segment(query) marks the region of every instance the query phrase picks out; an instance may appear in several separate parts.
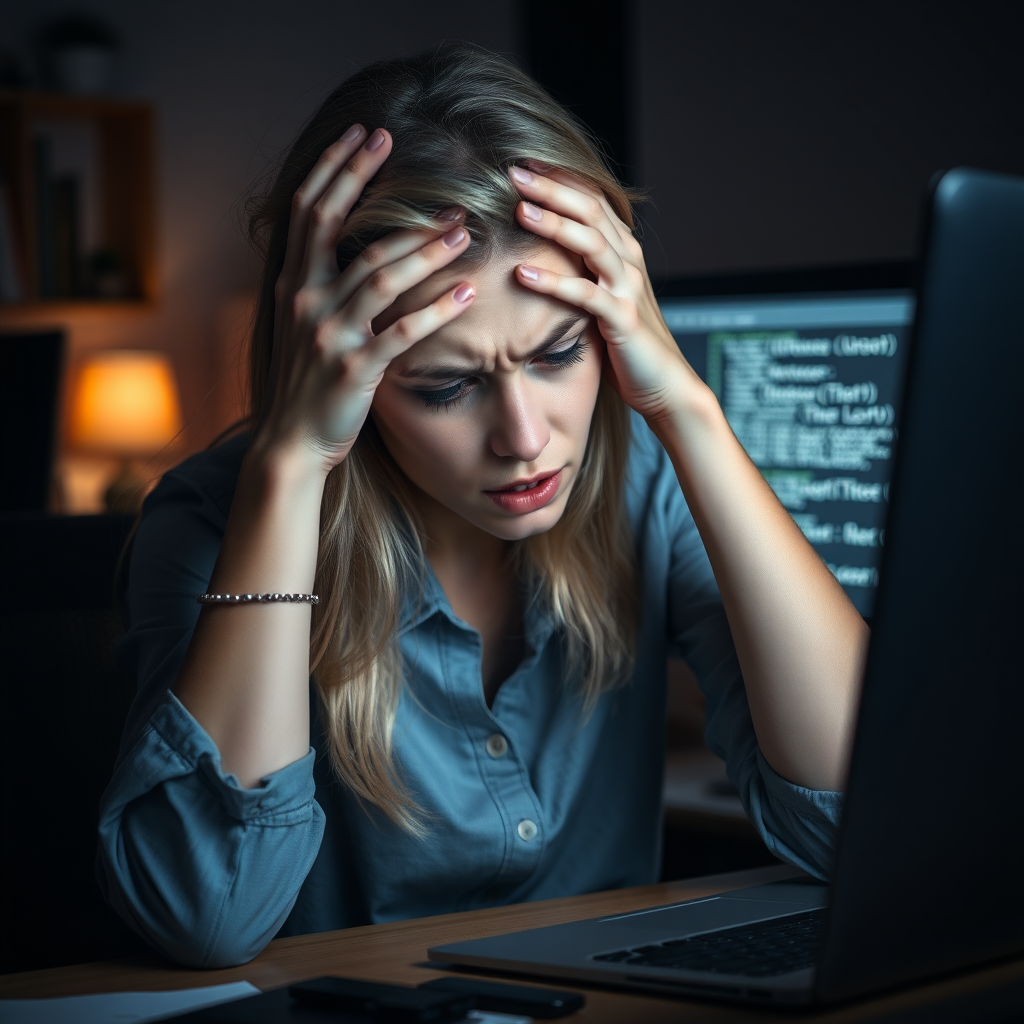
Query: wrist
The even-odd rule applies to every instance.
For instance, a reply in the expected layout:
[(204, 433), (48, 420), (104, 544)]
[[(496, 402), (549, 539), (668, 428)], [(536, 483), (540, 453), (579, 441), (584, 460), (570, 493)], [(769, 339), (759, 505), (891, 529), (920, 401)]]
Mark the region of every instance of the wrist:
[(671, 452), (682, 438), (701, 436), (727, 425), (723, 411), (713, 391), (691, 371), (688, 379), (671, 388), (674, 399), (656, 414), (645, 417), (649, 427), (665, 448)]
[(307, 506), (318, 518), (328, 471), (307, 453), (289, 446), (265, 444), (257, 435), (252, 441), (243, 459), (236, 492), (254, 507), (291, 509), (294, 514)]
[(320, 517), (326, 475), (310, 471), (304, 460), (292, 457), (291, 453), (251, 443), (242, 461), (221, 549), (207, 592), (217, 594), (256, 593), (309, 593), (313, 591), (319, 541)]
[(243, 461), (242, 473), (258, 482), (262, 489), (270, 493), (298, 493), (322, 492), (330, 468), (322, 458), (309, 451), (306, 446), (269, 438), (257, 431), (251, 440)]

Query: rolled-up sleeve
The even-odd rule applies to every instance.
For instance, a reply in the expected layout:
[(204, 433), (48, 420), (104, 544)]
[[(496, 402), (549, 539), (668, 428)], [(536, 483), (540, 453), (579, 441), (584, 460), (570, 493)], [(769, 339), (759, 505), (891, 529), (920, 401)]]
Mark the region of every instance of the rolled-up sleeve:
[(822, 879), (829, 876), (842, 801), (840, 792), (810, 790), (787, 781), (773, 770), (758, 748), (742, 676), (717, 584), (707, 554), (667, 456), (661, 453), (659, 474), (670, 549), (668, 612), (670, 637), (678, 652), (694, 671), (706, 700), (705, 740), (709, 749), (725, 761), (729, 778), (737, 787), (748, 816), (770, 850), (784, 860)]
[(171, 692), (198, 617), (195, 595), (208, 584), (223, 533), (234, 481), (228, 452), (204, 456), (169, 475), (149, 498), (133, 545), (128, 590), (129, 628), (118, 651), (126, 669), (136, 676), (139, 690), (126, 726), (116, 770), (100, 804), (97, 874), (105, 898), (133, 929), (175, 961), (193, 966), (220, 967), (245, 962), (257, 954), (282, 926), (316, 857), (324, 829), (324, 814), (314, 799), (313, 752), (246, 789), (222, 769), (219, 752), (209, 736)]

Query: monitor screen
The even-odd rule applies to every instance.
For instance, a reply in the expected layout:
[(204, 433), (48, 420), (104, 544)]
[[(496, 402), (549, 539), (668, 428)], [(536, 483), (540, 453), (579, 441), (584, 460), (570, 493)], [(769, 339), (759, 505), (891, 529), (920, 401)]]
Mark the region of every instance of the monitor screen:
[(668, 326), (688, 361), (715, 392), (735, 435), (863, 616), (872, 616), (884, 535), (892, 457), (914, 301), (910, 287), (791, 292), (781, 291), (740, 294), (671, 294), (687, 289), (669, 284), (659, 290), (659, 304)]

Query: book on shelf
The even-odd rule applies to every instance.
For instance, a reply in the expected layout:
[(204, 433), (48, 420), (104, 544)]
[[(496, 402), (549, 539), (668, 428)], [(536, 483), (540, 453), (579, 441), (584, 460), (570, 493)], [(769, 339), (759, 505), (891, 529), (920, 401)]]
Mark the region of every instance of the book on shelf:
[(81, 257), (79, 238), (79, 181), (76, 175), (63, 175), (51, 181), (53, 217), (53, 249), (55, 293), (57, 297), (75, 297), (81, 295), (80, 279)]
[(41, 135), (34, 140), (35, 203), (38, 296), (42, 299), (62, 299), (79, 297), (85, 294), (81, 237), (81, 183), (79, 174), (71, 172), (55, 173), (51, 139)]
[(0, 303), (16, 303), (24, 301), (27, 295), (25, 270), (17, 230), (16, 212), (12, 199), (11, 191), (6, 181), (0, 179)]
[(57, 294), (52, 182), (52, 147), (49, 139), (37, 136), (33, 142), (36, 232), (36, 256), (37, 290), (40, 298), (54, 298)]

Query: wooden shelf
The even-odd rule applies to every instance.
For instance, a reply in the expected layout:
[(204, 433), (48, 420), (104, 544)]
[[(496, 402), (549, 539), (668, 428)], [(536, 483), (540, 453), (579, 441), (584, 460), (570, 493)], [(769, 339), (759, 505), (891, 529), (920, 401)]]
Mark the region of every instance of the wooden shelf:
[(0, 88), (0, 103), (18, 105), (32, 112), (35, 116), (96, 118), (108, 116), (118, 116), (133, 110), (137, 113), (150, 113), (151, 105), (145, 102), (111, 97), (93, 96), (81, 96), (55, 92), (15, 90)]
[(0, 304), (0, 325), (18, 322), (36, 322), (48, 317), (61, 320), (66, 318), (94, 314), (106, 317), (153, 312), (158, 307), (154, 300), (143, 298), (115, 299), (70, 298)]
[(155, 175), (154, 110), (148, 103), (107, 98), (82, 97), (51, 93), (0, 90), (0, 178), (5, 184), (11, 200), (16, 246), (26, 282), (27, 302), (4, 305), (0, 310), (34, 310), (43, 306), (56, 315), (87, 304), (106, 309), (125, 300), (92, 299), (78, 296), (42, 298), (40, 292), (37, 177), (33, 158), (33, 138), (39, 121), (85, 121), (95, 127), (99, 243), (118, 254), (126, 281), (126, 301), (138, 303), (153, 301), (157, 295), (155, 225)]

